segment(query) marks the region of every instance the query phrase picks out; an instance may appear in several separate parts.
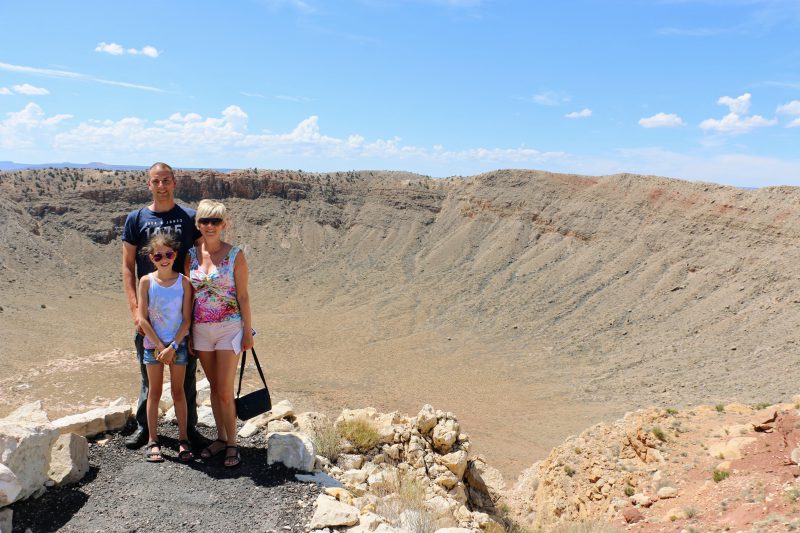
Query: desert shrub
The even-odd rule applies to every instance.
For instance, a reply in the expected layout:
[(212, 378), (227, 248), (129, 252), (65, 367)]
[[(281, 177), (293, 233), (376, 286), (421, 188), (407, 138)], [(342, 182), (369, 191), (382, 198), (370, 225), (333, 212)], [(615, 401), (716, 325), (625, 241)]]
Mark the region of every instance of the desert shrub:
[(625, 495), (629, 497), (634, 495), (635, 491), (635, 489), (631, 486), (629, 485), (625, 487), (624, 491)]
[(576, 472), (574, 468), (569, 465), (565, 465), (564, 468), (564, 472), (570, 477), (574, 476), (575, 472)]
[(716, 468), (713, 472), (713, 480), (718, 483), (719, 482), (729, 477), (729, 472), (724, 470), (716, 470)]
[(667, 440), (666, 435), (663, 430), (660, 426), (654, 426), (651, 430), (653, 434), (659, 441), (664, 442)]
[(337, 424), (337, 430), (340, 435), (347, 440), (361, 453), (366, 453), (375, 447), (379, 442), (379, 435), (373, 423), (366, 419), (358, 418), (343, 421)]
[(673, 416), (677, 414), (678, 412), (678, 410), (673, 408), (667, 408), (666, 411), (667, 414)]
[(766, 408), (771, 406), (772, 404), (769, 402), (761, 402), (754, 405), (754, 409), (759, 410), (766, 409)]
[(341, 452), (340, 436), (337, 430), (330, 424), (315, 425), (313, 429), (313, 433), (311, 437), (313, 443), (318, 454), (326, 458), (332, 462), (336, 461)]
[(398, 527), (402, 525), (414, 533), (432, 533), (438, 529), (435, 518), (425, 506), (426, 496), (426, 485), (423, 479), (407, 475), (400, 478), (390, 486), (384, 486), (375, 493), (382, 497), (378, 505), (377, 512), (386, 518), (393, 524)]
[(684, 508), (684, 513), (686, 517), (686, 518), (690, 519), (694, 518), (698, 516), (698, 512), (696, 508), (691, 506)]
[(716, 405), (715, 406), (715, 410), (720, 413), (725, 411), (725, 407), (724, 404), (718, 404)]

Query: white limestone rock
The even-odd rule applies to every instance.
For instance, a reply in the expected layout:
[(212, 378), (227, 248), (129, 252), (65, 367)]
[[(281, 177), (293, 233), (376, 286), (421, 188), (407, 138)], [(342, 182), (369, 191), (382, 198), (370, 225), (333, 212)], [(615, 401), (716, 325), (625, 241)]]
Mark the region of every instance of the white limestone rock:
[(93, 409), (82, 413), (71, 415), (56, 420), (51, 424), (62, 434), (74, 433), (86, 437), (91, 437), (107, 431), (112, 431), (124, 428), (131, 414), (131, 409), (127, 402), (123, 400), (123, 404)]
[(460, 481), (463, 477), (466, 469), (468, 456), (466, 452), (460, 449), (459, 451), (450, 453), (439, 457), (439, 463), (447, 467)]
[(213, 412), (210, 406), (199, 406), (197, 409), (197, 417), (198, 415), (197, 427), (216, 428), (216, 423), (213, 414)]
[(268, 422), (266, 428), (268, 433), (283, 432), (292, 432), (296, 430), (293, 424), (287, 420), (281, 419), (279, 420), (273, 420)]
[(21, 488), (15, 500), (27, 498), (41, 489), (48, 478), (48, 469), (50, 461), (50, 449), (60, 433), (49, 424), (18, 423), (8, 419), (1, 419), (0, 424), (0, 462), (13, 472)]
[(80, 480), (89, 470), (88, 443), (85, 437), (71, 433), (59, 436), (51, 451), (51, 458), (48, 475), (50, 479), (54, 481), (57, 486), (74, 483)]
[(298, 428), (297, 431), (310, 435), (314, 435), (319, 429), (329, 427), (331, 426), (331, 422), (327, 416), (321, 413), (315, 412), (303, 412), (295, 416), (295, 424)]
[(13, 471), (4, 464), (0, 463), (0, 507), (8, 505), (16, 500), (22, 489), (21, 485)]
[(210, 406), (210, 384), (207, 378), (205, 378), (200, 381), (196, 383), (196, 404), (197, 406), (209, 404)]
[(267, 443), (267, 460), (268, 464), (281, 463), (289, 468), (308, 472), (312, 471), (314, 467), (316, 454), (313, 443), (309, 437), (301, 433), (291, 432), (269, 433)]
[(311, 529), (319, 529), (331, 527), (348, 526), (353, 526), (359, 523), (359, 511), (357, 508), (341, 503), (334, 498), (324, 494), (320, 494), (316, 501), (316, 508), (308, 527)]
[(336, 465), (345, 470), (360, 469), (364, 463), (364, 456), (359, 454), (341, 454), (337, 459)]
[(367, 476), (367, 482), (372, 490), (379, 490), (390, 492), (396, 491), (400, 484), (400, 479), (398, 470), (394, 467), (391, 466)]
[(50, 421), (46, 413), (42, 407), (41, 401), (38, 400), (33, 402), (22, 405), (15, 410), (6, 417), (7, 420), (15, 420), (19, 422), (27, 422), (42, 425), (50, 424)]
[(434, 449), (441, 454), (446, 454), (450, 452), (458, 437), (459, 431), (459, 425), (455, 420), (449, 419), (440, 420), (433, 429), (432, 437), (433, 439)]
[(369, 476), (368, 473), (362, 470), (355, 469), (351, 469), (346, 471), (339, 475), (339, 477), (343, 483), (349, 486), (356, 486), (366, 482)]
[(294, 407), (292, 403), (288, 400), (283, 400), (272, 406), (272, 409), (266, 414), (270, 415), (267, 421), (289, 418), (294, 416)]
[(256, 433), (259, 429), (266, 428), (269, 422), (275, 420), (280, 420), (286, 418), (290, 418), (294, 416), (294, 407), (288, 400), (284, 400), (274, 405), (270, 411), (254, 417), (247, 421), (239, 433), (240, 436), (250, 436)]
[(416, 417), (416, 426), (420, 433), (424, 435), (430, 432), (438, 422), (434, 409), (430, 404), (425, 404)]

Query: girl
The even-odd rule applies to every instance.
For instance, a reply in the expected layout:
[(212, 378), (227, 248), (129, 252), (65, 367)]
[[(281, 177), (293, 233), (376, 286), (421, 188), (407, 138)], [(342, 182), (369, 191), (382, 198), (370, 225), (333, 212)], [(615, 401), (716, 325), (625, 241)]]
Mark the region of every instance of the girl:
[[(187, 254), (185, 271), (195, 290), (194, 320), (192, 330), (193, 346), (200, 359), (204, 371), (209, 381), (212, 409), (218, 432), (218, 438), (201, 452), (201, 458), (208, 459), (225, 451), (224, 466), (229, 467), (239, 466), (241, 459), (236, 441), (236, 416), (234, 400), (234, 380), (239, 352), (249, 350), (253, 345), (248, 287), (248, 267), (244, 255), (239, 248), (222, 240), (222, 233), (227, 227), (226, 208), (221, 202), (205, 199), (198, 204), (195, 223), (203, 236)], [(241, 345), (237, 342), (240, 335)]]
[(172, 269), (181, 243), (169, 233), (156, 233), (150, 239), (141, 252), (148, 256), (157, 271), (142, 277), (139, 283), (138, 310), (140, 325), (145, 334), (144, 345), (144, 360), (150, 385), (147, 400), (147, 416), (149, 440), (145, 448), (145, 459), (150, 462), (163, 462), (157, 434), (158, 409), (163, 385), (163, 365), (169, 365), (171, 391), (179, 427), (179, 450), (178, 459), (184, 463), (194, 458), (187, 434), (187, 405), (183, 384), (189, 355), (184, 341), (190, 327), (191, 313), (191, 286), (186, 277)]

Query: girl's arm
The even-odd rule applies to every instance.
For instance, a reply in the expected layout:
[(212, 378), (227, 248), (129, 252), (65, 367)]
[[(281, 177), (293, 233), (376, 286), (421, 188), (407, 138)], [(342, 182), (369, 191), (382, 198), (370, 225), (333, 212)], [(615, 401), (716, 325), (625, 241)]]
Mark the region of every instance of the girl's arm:
[(183, 291), (182, 321), (173, 341), (179, 345), (188, 334), (191, 322), (192, 314), (192, 294), (191, 285), (185, 275), (181, 280), (183, 285), (184, 293)]
[(248, 281), (249, 275), (247, 261), (242, 250), (236, 256), (234, 267), (234, 279), (236, 290), (237, 299), (242, 317), (243, 325), (242, 350), (245, 351), (253, 347), (251, 311), (248, 287)]
[(157, 353), (164, 350), (164, 345), (161, 339), (158, 337), (149, 321), (148, 310), (149, 301), (148, 298), (148, 293), (150, 281), (148, 276), (144, 276), (139, 280), (138, 295), (138, 306), (139, 324), (148, 339), (155, 344)]

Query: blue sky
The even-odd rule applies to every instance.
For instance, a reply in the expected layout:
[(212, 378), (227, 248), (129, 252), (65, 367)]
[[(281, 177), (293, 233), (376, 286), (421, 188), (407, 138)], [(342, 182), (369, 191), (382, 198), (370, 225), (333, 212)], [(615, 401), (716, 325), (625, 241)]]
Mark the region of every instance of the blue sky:
[(160, 159), (184, 167), (283, 168), (323, 171), (397, 168), (435, 176), (470, 175), (497, 168), (532, 168), (594, 175), (633, 172), (748, 186), (800, 183), (800, 0), (630, 0), (542, 2), (487, 0), (305, 0), (81, 2), (0, 1), (0, 160), (34, 163), (66, 161), (145, 165)]

